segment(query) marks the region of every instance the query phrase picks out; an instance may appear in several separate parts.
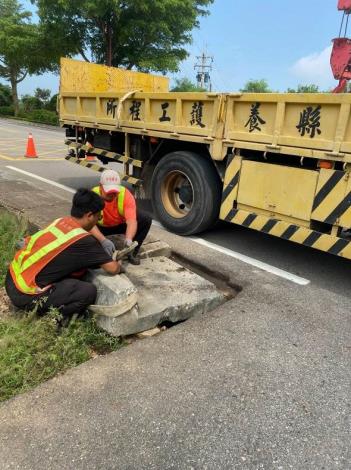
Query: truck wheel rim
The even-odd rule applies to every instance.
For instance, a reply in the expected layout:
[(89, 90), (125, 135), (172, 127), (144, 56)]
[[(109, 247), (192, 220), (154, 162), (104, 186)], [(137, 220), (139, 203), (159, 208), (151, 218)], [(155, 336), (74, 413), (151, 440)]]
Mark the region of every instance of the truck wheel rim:
[(192, 184), (186, 174), (180, 171), (171, 171), (166, 177), (162, 183), (161, 188), (161, 196), (163, 205), (168, 214), (175, 218), (183, 218), (190, 212), (193, 206), (194, 198), (194, 193)]

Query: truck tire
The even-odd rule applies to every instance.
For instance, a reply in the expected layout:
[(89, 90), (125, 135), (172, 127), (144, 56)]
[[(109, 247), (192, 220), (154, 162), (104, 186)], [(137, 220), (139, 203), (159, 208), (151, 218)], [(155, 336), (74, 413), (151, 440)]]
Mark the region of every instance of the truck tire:
[(212, 162), (200, 155), (186, 151), (178, 151), (164, 156), (157, 165), (154, 171), (151, 183), (151, 198), (155, 215), (164, 226), (171, 231), (183, 235), (191, 235), (205, 230), (214, 224), (218, 218), (221, 196), (221, 181)]

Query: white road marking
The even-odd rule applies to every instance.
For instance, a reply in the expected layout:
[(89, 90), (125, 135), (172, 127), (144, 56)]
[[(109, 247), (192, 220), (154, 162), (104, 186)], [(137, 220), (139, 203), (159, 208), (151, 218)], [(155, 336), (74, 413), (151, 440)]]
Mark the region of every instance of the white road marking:
[(69, 192), (71, 193), (75, 193), (77, 191), (67, 186), (60, 184), (48, 179), (39, 176), (21, 169), (11, 166), (9, 166), (9, 165), (5, 167), (8, 168), (12, 170), (20, 173), (46, 183), (52, 186), (54, 186)]
[(288, 280), (295, 283), (299, 285), (306, 285), (310, 283), (310, 280), (301, 277), (294, 274), (273, 266), (242, 254), (229, 249), (225, 248), (213, 243), (200, 238), (190, 237), (191, 240), (199, 244), (213, 249), (229, 256), (237, 259), (245, 263)]
[[(250, 265), (290, 281), (299, 285), (306, 285), (311, 282), (307, 279), (303, 278), (294, 274), (268, 264), (234, 251), (197, 237), (188, 237), (194, 242), (212, 249)], [(74, 189), (39, 176), (12, 166), (5, 166), (7, 168), (51, 185), (72, 193), (76, 192)], [(164, 228), (158, 221), (153, 221), (153, 225), (159, 228), (164, 229)]]
[[(228, 249), (216, 244), (197, 237), (189, 237), (189, 239), (201, 245), (212, 249), (226, 255), (239, 260), (245, 263), (280, 277), (288, 280), (299, 285), (308, 285), (310, 282), (310, 280), (301, 277), (294, 274), (255, 259), (232, 250)], [(161, 229), (165, 229), (159, 222), (153, 221), (153, 225)]]

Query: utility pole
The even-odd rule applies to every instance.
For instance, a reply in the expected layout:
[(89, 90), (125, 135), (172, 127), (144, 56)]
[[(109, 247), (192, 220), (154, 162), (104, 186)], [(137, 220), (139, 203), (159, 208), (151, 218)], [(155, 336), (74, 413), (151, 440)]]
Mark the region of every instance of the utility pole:
[(197, 84), (198, 86), (207, 90), (211, 92), (212, 86), (210, 76), (210, 71), (212, 70), (213, 56), (207, 56), (204, 51), (201, 55), (196, 57), (196, 59), (201, 62), (197, 62), (194, 66), (194, 69), (197, 70), (196, 76)]

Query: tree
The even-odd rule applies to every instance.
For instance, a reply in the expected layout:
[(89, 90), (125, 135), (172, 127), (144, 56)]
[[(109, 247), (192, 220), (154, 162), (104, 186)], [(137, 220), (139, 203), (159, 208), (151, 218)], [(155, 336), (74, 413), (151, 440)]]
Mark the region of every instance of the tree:
[(46, 107), (46, 109), (52, 111), (56, 111), (57, 106), (57, 102), (58, 94), (54, 94), (50, 99), (47, 104)]
[(32, 96), (28, 94), (22, 96), (21, 101), (21, 107), (25, 113), (29, 113), (36, 109), (41, 109), (43, 106), (41, 100), (35, 96)]
[(48, 60), (48, 50), (38, 25), (30, 23), (31, 12), (23, 11), (17, 0), (0, 0), (0, 76), (9, 81), (11, 86), (12, 100), (16, 116), (18, 113), (19, 107), (17, 87), (19, 83), (23, 81), (28, 74), (39, 73), (50, 68), (50, 64)]
[(287, 89), (287, 93), (319, 93), (320, 91), (318, 86), (314, 84), (305, 85), (299, 84), (296, 90), (291, 88), (289, 88)]
[(38, 7), (38, 12), (42, 25), (48, 34), (50, 33), (60, 47), (62, 55), (73, 55), (79, 53), (88, 61), (90, 55), (96, 62), (130, 69), (134, 68), (144, 71), (177, 71), (179, 62), (187, 57), (187, 53), (184, 47), (191, 42), (191, 30), (199, 25), (198, 17), (208, 14), (207, 8), (214, 0), (65, 0), (32, 0)]
[(42, 107), (45, 107), (50, 99), (51, 93), (50, 89), (48, 89), (36, 88), (34, 95), (42, 104)]
[(244, 88), (240, 89), (241, 92), (250, 93), (268, 93), (272, 92), (269, 87), (267, 82), (265, 79), (255, 80), (251, 79), (244, 84)]
[(206, 90), (194, 84), (190, 79), (186, 78), (175, 79), (176, 85), (169, 91), (176, 92), (202, 92), (206, 91)]
[(0, 83), (0, 106), (10, 106), (12, 102), (11, 92), (11, 88), (8, 86)]

